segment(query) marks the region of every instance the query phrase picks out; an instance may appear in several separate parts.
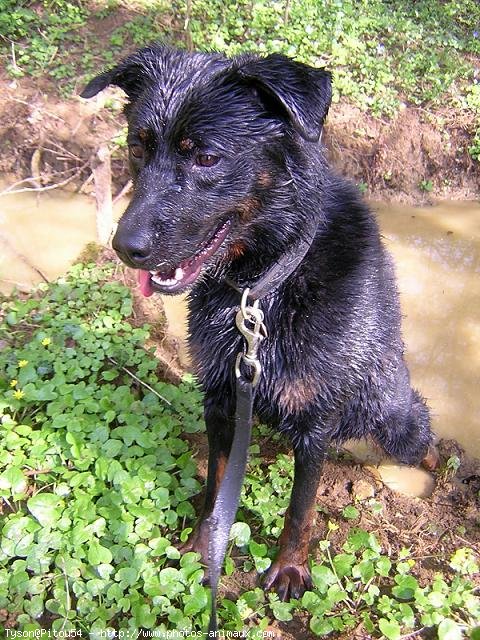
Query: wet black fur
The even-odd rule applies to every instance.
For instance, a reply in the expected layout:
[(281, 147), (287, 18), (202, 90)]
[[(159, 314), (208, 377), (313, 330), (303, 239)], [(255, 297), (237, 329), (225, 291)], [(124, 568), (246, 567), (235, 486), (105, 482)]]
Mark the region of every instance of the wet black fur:
[[(263, 373), (256, 395), (255, 410), (261, 420), (289, 436), (295, 451), (296, 477), (291, 506), (292, 527), (301, 527), (314, 496), (322, 459), (329, 443), (371, 435), (392, 455), (404, 463), (417, 464), (426, 453), (431, 439), (428, 409), (419, 394), (411, 389), (400, 330), (401, 319), (393, 265), (381, 242), (376, 221), (355, 187), (329, 169), (318, 137), (331, 100), (330, 75), (274, 54), (263, 59), (250, 54), (230, 60), (218, 55), (189, 54), (154, 45), (138, 52), (111, 71), (96, 77), (86, 88), (83, 97), (91, 97), (110, 83), (122, 87), (130, 98), (126, 113), (129, 125), (128, 143), (145, 147), (143, 161), (130, 157), (135, 187), (133, 198), (120, 223), (114, 245), (125, 263), (141, 268), (172, 267), (195, 253), (225, 219), (233, 221), (228, 237), (216, 255), (211, 258), (189, 294), (189, 340), (195, 367), (205, 394), (205, 414), (211, 450), (206, 511), (212, 506), (217, 456), (229, 452), (234, 408), (234, 359), (244, 344), (233, 322), (240, 296), (225, 281), (225, 275), (241, 284), (252, 283), (300, 238), (312, 216), (319, 222), (314, 243), (300, 266), (275, 292), (260, 301), (269, 335), (259, 350)], [(199, 150), (221, 157), (219, 164), (209, 168), (196, 166), (195, 157)], [(194, 147), (183, 151), (180, 142), (187, 137)], [(234, 243), (243, 248), (242, 256), (229, 251)], [(140, 128), (148, 132), (146, 140), (139, 140)], [(286, 400), (296, 390), (296, 402)], [(245, 202), (251, 207), (245, 216)]]

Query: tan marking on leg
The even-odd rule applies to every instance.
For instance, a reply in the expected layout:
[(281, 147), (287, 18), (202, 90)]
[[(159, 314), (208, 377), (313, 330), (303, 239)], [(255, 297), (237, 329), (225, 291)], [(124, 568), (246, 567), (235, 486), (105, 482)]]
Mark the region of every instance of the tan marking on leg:
[(274, 589), (281, 600), (287, 600), (292, 597), (300, 598), (307, 589), (312, 589), (312, 581), (308, 563), (308, 551), (315, 509), (313, 505), (305, 514), (301, 522), (292, 523), (289, 509), (286, 514), (284, 528), (279, 540), (280, 546), (279, 554), (265, 575), (263, 582), (265, 589)]
[(279, 382), (278, 397), (278, 402), (281, 408), (289, 414), (298, 412), (307, 408), (316, 399), (316, 387), (311, 379), (307, 378), (298, 378), (294, 380), (288, 380)]
[(215, 496), (217, 495), (219, 487), (223, 478), (228, 459), (226, 456), (221, 454), (218, 459), (215, 480)]
[(292, 523), (290, 515), (290, 507), (287, 511), (285, 515), (284, 527), (280, 536), (279, 541), (280, 550), (277, 558), (277, 562), (300, 565), (307, 561), (312, 527), (315, 514), (315, 503), (307, 512), (303, 521), (294, 525)]

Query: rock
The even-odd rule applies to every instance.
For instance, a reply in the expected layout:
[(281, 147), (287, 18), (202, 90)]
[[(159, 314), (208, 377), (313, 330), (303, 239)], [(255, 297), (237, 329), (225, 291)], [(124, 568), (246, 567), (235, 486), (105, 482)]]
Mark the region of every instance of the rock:
[(354, 482), (352, 488), (352, 494), (355, 499), (359, 501), (363, 501), (375, 496), (375, 487), (371, 483), (363, 479), (361, 479)]

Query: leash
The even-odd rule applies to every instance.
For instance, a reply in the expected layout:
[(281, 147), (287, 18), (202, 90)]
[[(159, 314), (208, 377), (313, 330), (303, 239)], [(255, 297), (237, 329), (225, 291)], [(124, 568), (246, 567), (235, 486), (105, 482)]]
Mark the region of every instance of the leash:
[[(230, 530), (235, 520), (246, 468), (251, 435), (254, 394), (261, 375), (261, 366), (258, 356), (258, 349), (262, 340), (267, 336), (263, 313), (259, 306), (259, 300), (267, 294), (272, 292), (293, 273), (312, 245), (319, 222), (314, 221), (307, 230), (303, 239), (281, 257), (257, 282), (252, 288), (242, 288), (232, 280), (226, 279), (226, 283), (242, 295), (240, 307), (235, 320), (238, 329), (245, 339), (247, 348), (238, 354), (235, 362), (236, 392), (235, 426), (233, 442), (223, 478), (220, 485), (212, 512), (208, 518), (209, 530), (208, 563), (211, 593), (211, 611), (207, 637), (218, 637), (217, 602), (218, 585), (228, 544)], [(253, 300), (253, 304), (248, 304), (249, 299)]]
[[(243, 293), (240, 308), (236, 316), (236, 325), (241, 334), (246, 338), (247, 350), (238, 354), (235, 365), (236, 385), (236, 405), (234, 438), (226, 467), (209, 521), (209, 556), (208, 561), (211, 592), (211, 613), (208, 631), (209, 637), (215, 637), (218, 631), (216, 607), (218, 585), (226, 551), (231, 527), (235, 519), (245, 472), (251, 435), (254, 391), (261, 374), (261, 366), (257, 354), (260, 343), (267, 335), (263, 313), (260, 309), (258, 300), (251, 305), (247, 304), (250, 289), (246, 288)], [(254, 373), (250, 376), (242, 371), (242, 364)]]

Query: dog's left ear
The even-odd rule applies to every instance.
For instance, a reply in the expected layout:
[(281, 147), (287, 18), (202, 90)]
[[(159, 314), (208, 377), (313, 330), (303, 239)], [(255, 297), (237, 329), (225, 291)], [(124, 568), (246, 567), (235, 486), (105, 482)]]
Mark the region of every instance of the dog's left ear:
[(120, 87), (127, 95), (131, 101), (135, 100), (141, 93), (149, 81), (150, 76), (149, 65), (150, 58), (154, 59), (158, 48), (151, 46), (138, 51), (130, 56), (126, 58), (113, 68), (93, 78), (86, 86), (80, 94), (81, 97), (86, 99), (91, 98), (110, 85), (114, 85)]
[(144, 79), (142, 76), (142, 68), (137, 64), (128, 65), (122, 64), (93, 78), (86, 86), (80, 94), (81, 97), (87, 99), (91, 98), (110, 85), (115, 85), (121, 88), (131, 100), (135, 99), (139, 94), (144, 84)]
[(238, 68), (238, 74), (256, 87), (260, 92), (264, 92), (278, 101), (286, 111), (296, 131), (305, 139), (311, 141), (318, 141), (324, 120), (327, 114), (332, 99), (331, 73), (323, 69), (317, 69), (291, 59), (280, 54), (273, 54), (261, 59), (251, 59)]

